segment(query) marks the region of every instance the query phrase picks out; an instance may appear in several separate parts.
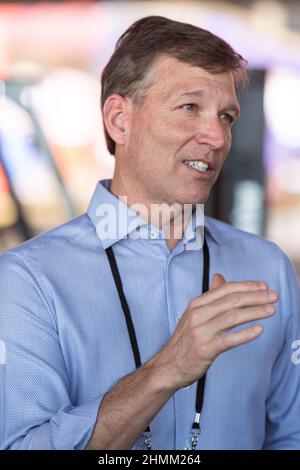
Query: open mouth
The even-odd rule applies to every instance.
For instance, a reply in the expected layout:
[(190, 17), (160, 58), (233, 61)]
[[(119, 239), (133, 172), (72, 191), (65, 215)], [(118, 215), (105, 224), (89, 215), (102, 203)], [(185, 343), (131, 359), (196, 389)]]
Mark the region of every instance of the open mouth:
[(185, 164), (200, 172), (204, 173), (212, 169), (209, 164), (200, 160), (191, 161), (189, 160), (185, 160), (184, 163)]
[(202, 180), (211, 181), (211, 180), (215, 173), (215, 169), (213, 165), (209, 162), (200, 160), (186, 160), (182, 162), (185, 164), (185, 165), (197, 178)]

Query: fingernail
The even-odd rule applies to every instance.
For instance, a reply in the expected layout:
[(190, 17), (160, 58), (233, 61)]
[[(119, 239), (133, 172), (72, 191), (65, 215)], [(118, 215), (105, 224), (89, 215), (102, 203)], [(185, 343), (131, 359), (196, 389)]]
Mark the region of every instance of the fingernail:
[(271, 300), (275, 300), (273, 301), (277, 300), (278, 296), (276, 292), (272, 291), (271, 290), (268, 294), (268, 298)]
[(266, 312), (271, 314), (271, 313), (275, 312), (275, 307), (271, 305), (266, 305), (264, 308)]
[(259, 288), (260, 290), (264, 290), (268, 289), (268, 287), (267, 283), (263, 282), (260, 282), (259, 284)]
[(263, 327), (260, 325), (255, 325), (253, 328), (254, 332), (257, 333), (261, 333), (263, 331)]

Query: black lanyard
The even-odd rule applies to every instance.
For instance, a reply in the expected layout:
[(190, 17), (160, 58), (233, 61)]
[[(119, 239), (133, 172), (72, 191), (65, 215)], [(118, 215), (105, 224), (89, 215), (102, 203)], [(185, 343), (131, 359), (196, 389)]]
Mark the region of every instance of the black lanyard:
[[(136, 369), (141, 366), (141, 359), (135, 331), (130, 311), (124, 292), (120, 275), (112, 247), (110, 246), (105, 250), (106, 252), (120, 301), (125, 318), (128, 332), (135, 361)], [(190, 432), (191, 436), (191, 445), (185, 448), (188, 449), (194, 449), (196, 448), (200, 432), (200, 419), (203, 403), (206, 373), (198, 380), (195, 407), (196, 412), (194, 421)], [(205, 236), (204, 235), (203, 252), (203, 269), (202, 294), (209, 290), (209, 251)], [(146, 450), (151, 450), (151, 435), (150, 426), (148, 426), (143, 434), (145, 441)]]

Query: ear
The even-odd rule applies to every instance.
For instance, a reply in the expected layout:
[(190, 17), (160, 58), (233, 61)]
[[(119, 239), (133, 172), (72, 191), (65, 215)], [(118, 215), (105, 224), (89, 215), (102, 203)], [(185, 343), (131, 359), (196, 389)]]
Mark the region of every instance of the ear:
[(116, 144), (124, 144), (126, 140), (127, 130), (127, 119), (128, 103), (126, 99), (120, 95), (115, 93), (109, 96), (106, 100), (104, 104), (102, 112), (103, 116), (104, 123), (107, 131)]

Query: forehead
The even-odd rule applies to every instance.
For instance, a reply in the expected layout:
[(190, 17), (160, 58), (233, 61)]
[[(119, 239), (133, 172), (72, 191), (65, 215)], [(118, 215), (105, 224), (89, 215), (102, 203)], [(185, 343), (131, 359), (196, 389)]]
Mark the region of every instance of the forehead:
[(150, 73), (152, 76), (152, 83), (151, 92), (167, 99), (178, 96), (182, 93), (200, 89), (203, 90), (203, 95), (215, 93), (229, 97), (237, 102), (234, 80), (232, 72), (228, 72), (213, 74), (202, 68), (178, 60), (172, 57), (161, 56), (153, 63)]

